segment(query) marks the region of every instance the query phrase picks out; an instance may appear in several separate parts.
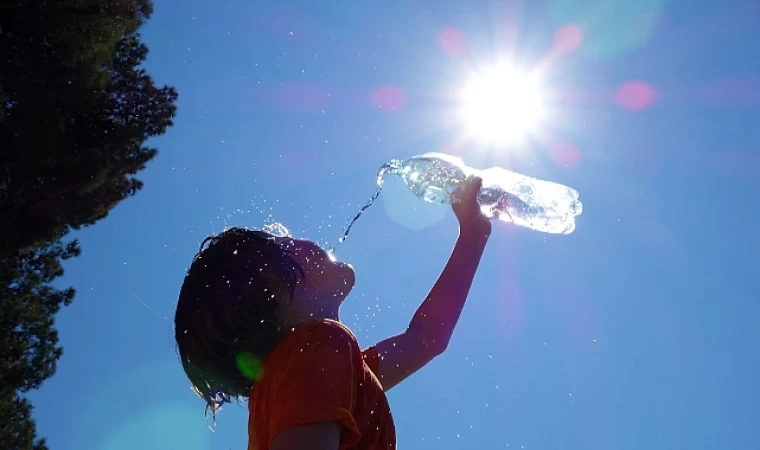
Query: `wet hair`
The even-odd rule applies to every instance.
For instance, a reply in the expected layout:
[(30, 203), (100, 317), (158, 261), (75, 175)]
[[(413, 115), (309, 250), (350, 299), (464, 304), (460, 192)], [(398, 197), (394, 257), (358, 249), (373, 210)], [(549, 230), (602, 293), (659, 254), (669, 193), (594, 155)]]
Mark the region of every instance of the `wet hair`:
[(203, 241), (182, 284), (175, 315), (175, 337), (182, 366), (192, 385), (193, 390), (206, 401), (206, 414), (210, 410), (214, 418), (222, 405), (233, 399), (247, 398), (253, 385), (262, 375), (262, 363), (275, 347), (283, 333), (277, 312), (283, 302), (291, 302), (296, 286), (303, 278), (303, 271), (288, 251), (266, 232), (241, 228), (232, 228)]

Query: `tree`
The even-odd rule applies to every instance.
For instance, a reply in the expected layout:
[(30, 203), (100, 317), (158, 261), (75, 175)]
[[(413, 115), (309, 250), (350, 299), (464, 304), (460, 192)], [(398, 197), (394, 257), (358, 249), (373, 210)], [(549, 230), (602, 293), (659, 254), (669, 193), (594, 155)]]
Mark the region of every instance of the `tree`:
[(135, 177), (158, 152), (145, 144), (149, 138), (161, 135), (173, 124), (177, 94), (173, 87), (158, 87), (141, 65), (148, 52), (137, 31), (153, 12), (151, 0), (4, 0), (0, 6), (0, 412), (0, 441), (6, 449), (47, 449), (44, 439), (39, 439), (31, 416), (32, 406), (24, 396), (53, 375), (62, 353), (54, 323), (56, 312), (74, 299), (75, 289), (54, 289), (50, 282), (63, 275), (62, 261), (81, 254), (76, 240), (65, 240), (71, 231), (96, 223), (121, 201), (139, 191), (143, 184)]

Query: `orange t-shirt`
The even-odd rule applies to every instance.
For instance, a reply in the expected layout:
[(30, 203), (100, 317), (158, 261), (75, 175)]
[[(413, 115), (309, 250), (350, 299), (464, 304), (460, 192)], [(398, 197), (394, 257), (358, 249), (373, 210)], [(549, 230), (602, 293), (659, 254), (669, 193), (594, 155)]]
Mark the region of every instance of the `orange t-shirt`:
[(252, 388), (249, 398), (248, 450), (268, 450), (272, 439), (281, 431), (295, 426), (318, 422), (337, 421), (343, 425), (339, 450), (393, 450), (396, 446), (394, 425), (385, 393), (376, 375), (379, 362), (377, 351), (372, 347), (362, 352), (355, 337), (347, 327), (333, 320), (312, 320), (298, 325), (286, 335), (264, 362), (262, 378)]

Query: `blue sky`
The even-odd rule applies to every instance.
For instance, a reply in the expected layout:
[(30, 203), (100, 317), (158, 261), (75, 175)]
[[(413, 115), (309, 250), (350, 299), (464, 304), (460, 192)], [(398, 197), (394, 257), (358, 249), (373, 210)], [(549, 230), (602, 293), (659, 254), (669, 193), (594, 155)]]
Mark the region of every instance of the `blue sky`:
[[(241, 449), (246, 443), (246, 407), (226, 407), (213, 434), (204, 423), (202, 402), (191, 393), (174, 351), (172, 319), (181, 280), (201, 239), (231, 225), (259, 227), (276, 219), (300, 236), (334, 244), (346, 220), (373, 192), (376, 169), (387, 160), (432, 151), (453, 152), (475, 167), (500, 166), (579, 189), (585, 208), (573, 235), (553, 236), (497, 223), (449, 351), (389, 394), (401, 448), (430, 449), (760, 449), (760, 354), (755, 347), (760, 337), (760, 289), (757, 285), (758, 215), (752, 193), (760, 192), (760, 14), (756, 1), (555, 1), (219, 2), (162, 0), (142, 34), (151, 51), (146, 65), (157, 82), (175, 85), (180, 93), (175, 127), (153, 143), (161, 152), (142, 174), (145, 190), (119, 205), (107, 219), (79, 233), (84, 255), (68, 264), (61, 285), (75, 285), (78, 298), (57, 319), (65, 352), (56, 375), (32, 396), (39, 428), (53, 449)], [(456, 236), (456, 222), (449, 209), (418, 201), (396, 180), (390, 180), (377, 205), (368, 211), (336, 254), (357, 268), (357, 286), (341, 313), (364, 346), (403, 329), (443, 266)], [(452, 96), (469, 74), (506, 57), (528, 67), (544, 66), (547, 90), (551, 92), (553, 117), (526, 146), (517, 149), (463, 139), (463, 125), (452, 118)]]

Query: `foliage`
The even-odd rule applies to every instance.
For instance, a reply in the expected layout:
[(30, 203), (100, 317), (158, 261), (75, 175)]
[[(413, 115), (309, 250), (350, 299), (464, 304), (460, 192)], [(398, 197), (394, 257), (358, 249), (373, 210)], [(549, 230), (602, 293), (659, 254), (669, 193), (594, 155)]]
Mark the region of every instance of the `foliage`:
[(0, 412), (0, 441), (6, 449), (47, 449), (44, 439), (38, 439), (25, 393), (38, 387), (55, 373), (57, 361), (62, 355), (54, 322), (56, 312), (74, 299), (74, 289), (55, 289), (51, 283), (63, 274), (62, 261), (80, 255), (78, 242), (66, 238), (69, 232), (95, 223), (121, 201), (135, 194), (143, 185), (136, 176), (158, 152), (145, 144), (149, 138), (161, 135), (172, 125), (177, 94), (173, 87), (158, 87), (141, 65), (149, 52), (136, 32), (152, 13), (151, 0), (6, 0), (0, 6)]

